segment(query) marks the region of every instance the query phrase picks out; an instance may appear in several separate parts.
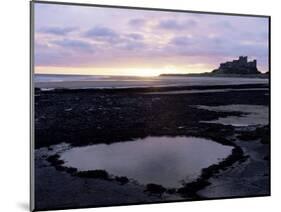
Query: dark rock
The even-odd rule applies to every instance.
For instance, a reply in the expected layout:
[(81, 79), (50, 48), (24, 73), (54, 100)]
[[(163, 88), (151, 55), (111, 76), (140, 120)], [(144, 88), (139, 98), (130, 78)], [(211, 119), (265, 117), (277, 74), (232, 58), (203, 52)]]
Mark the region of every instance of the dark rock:
[(93, 178), (100, 179), (109, 180), (109, 174), (104, 170), (91, 170), (87, 171), (81, 171), (76, 173), (76, 176), (84, 178)]
[(70, 167), (66, 167), (65, 171), (68, 173), (72, 174), (77, 172), (77, 168)]
[(267, 161), (269, 161), (270, 157), (268, 154), (266, 157), (265, 155), (263, 159)]
[[(213, 93), (187, 94), (189, 98), (182, 98), (186, 95), (151, 95), (139, 94), (139, 92), (150, 92), (156, 89), (159, 91), (166, 91), (177, 89), (202, 89), (241, 88), (254, 88), (267, 87), (267, 85), (238, 85), (218, 86), (193, 86), (169, 88), (140, 88), (134, 91), (128, 90), (86, 90), (82, 89), (44, 92), (36, 99), (35, 118), (38, 120), (35, 125), (35, 148), (46, 147), (64, 142), (76, 146), (80, 146), (101, 143), (109, 143), (126, 141), (149, 136), (203, 136), (227, 144), (225, 138), (230, 136), (233, 132), (233, 127), (210, 124), (199, 122), (212, 120), (232, 115), (240, 115), (235, 112), (218, 112), (199, 109), (191, 106), (194, 105), (208, 105), (213, 106), (231, 104), (247, 104), (268, 105), (269, 96), (261, 95), (264, 91), (236, 91), (234, 96), (232, 92), (218, 93)], [(106, 116), (96, 111), (100, 107), (107, 111)], [(70, 107), (75, 108), (71, 115), (63, 110)], [(106, 101), (110, 97), (113, 105), (109, 106)], [(78, 104), (75, 99), (78, 95), (80, 99)], [(118, 111), (112, 109), (112, 107), (120, 107)], [(160, 98), (153, 103), (152, 98)], [(94, 108), (94, 111), (87, 111), (90, 107)], [(184, 129), (178, 129), (178, 126), (184, 126)], [(103, 94), (106, 98), (100, 98)], [(46, 117), (43, 119), (39, 117)]]
[(122, 185), (123, 185), (129, 182), (129, 179), (127, 177), (123, 176), (119, 177), (120, 176), (116, 176), (115, 179), (115, 180), (121, 184)]
[(175, 194), (176, 193), (176, 189), (174, 188), (170, 188), (169, 190), (168, 188), (166, 192), (169, 194)]
[(177, 192), (183, 196), (190, 196), (195, 198), (197, 196), (196, 193), (198, 190), (202, 189), (207, 186), (211, 184), (211, 183), (206, 180), (199, 179), (199, 180), (189, 183), (185, 184), (183, 187), (178, 189)]
[(67, 167), (62, 166), (58, 165), (60, 166), (55, 166), (55, 169), (59, 171), (66, 171)]
[(265, 126), (256, 128), (255, 130), (249, 131), (244, 131), (239, 133), (241, 134), (236, 137), (238, 138), (245, 141), (260, 140), (261, 143), (265, 144), (269, 144), (270, 140), (270, 132), (269, 125), (267, 125)]
[(61, 157), (57, 154), (49, 156), (46, 160), (52, 165), (55, 166), (60, 166), (65, 163), (63, 162), (65, 161), (58, 159)]
[(237, 136), (237, 138), (242, 140), (245, 141), (250, 141), (255, 140), (259, 138), (254, 132), (244, 131), (246, 132), (244, 132)]
[(161, 185), (150, 183), (152, 184), (147, 184), (146, 187), (145, 191), (148, 192), (152, 193), (153, 194), (163, 194), (166, 190), (166, 188), (165, 188)]

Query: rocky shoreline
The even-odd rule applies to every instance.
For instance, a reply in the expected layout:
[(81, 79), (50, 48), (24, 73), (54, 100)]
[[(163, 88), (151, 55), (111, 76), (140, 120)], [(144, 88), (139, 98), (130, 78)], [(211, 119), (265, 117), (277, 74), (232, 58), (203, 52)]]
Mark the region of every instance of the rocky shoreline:
[[(269, 127), (255, 127), (246, 131), (233, 126), (213, 123), (202, 123), (202, 121), (215, 120), (222, 117), (247, 115), (241, 111), (225, 112), (210, 111), (194, 107), (194, 105), (202, 105), (213, 106), (239, 104), (244, 105), (260, 105), (269, 106), (268, 90), (234, 90), (240, 88), (267, 88), (267, 85), (231, 85), (229, 86), (201, 86), (166, 88), (109, 89), (59, 89), (47, 91), (35, 90), (35, 147), (39, 152), (47, 147), (52, 153), (52, 146), (57, 144), (66, 143), (72, 146), (82, 146), (91, 144), (121, 142), (149, 136), (189, 136), (209, 138), (218, 143), (234, 147), (231, 155), (219, 163), (202, 170), (200, 177), (192, 182), (184, 184), (182, 188), (170, 190), (158, 185), (138, 186), (139, 195), (144, 195), (142, 200), (132, 199), (132, 203), (142, 203), (181, 200), (193, 200), (208, 199), (208, 195), (198, 192), (210, 186), (214, 177), (233, 166), (239, 169), (239, 164), (249, 163), (251, 155), (247, 154), (239, 142), (257, 142), (264, 147), (267, 157), (260, 159), (268, 162), (269, 152)], [(38, 159), (39, 163), (47, 163), (56, 169), (52, 173), (61, 172), (81, 182), (92, 180), (104, 181), (126, 187), (130, 187), (131, 183), (126, 176), (117, 176), (113, 177), (103, 170), (82, 173), (73, 168), (63, 166), (64, 162), (59, 160), (59, 155), (48, 153), (45, 159)], [(225, 89), (230, 88), (235, 89), (228, 92), (220, 93), (195, 93), (172, 95), (155, 94), (151, 95), (144, 95), (149, 92), (194, 89)], [(57, 195), (43, 190), (45, 186), (38, 183), (38, 196)], [(91, 194), (86, 205), (94, 206), (99, 204), (90, 197), (96, 198), (94, 194)], [(121, 197), (118, 202), (111, 200), (111, 204), (131, 204)], [(44, 168), (36, 168), (36, 177), (41, 176)], [(269, 195), (269, 187), (266, 187), (258, 194)], [(254, 196), (255, 194), (241, 192), (241, 196)], [(62, 203), (69, 200), (60, 200), (57, 205), (63, 205)], [(226, 192), (223, 197), (231, 197), (230, 193)], [(220, 198), (220, 196), (210, 196), (209, 198)], [(48, 207), (42, 202), (41, 208)], [(158, 194), (152, 197), (150, 202), (150, 194)], [(59, 186), (48, 183), (48, 186)], [(269, 170), (269, 164), (264, 167)], [(79, 185), (75, 190), (80, 189)], [(70, 203), (67, 207), (72, 207)]]

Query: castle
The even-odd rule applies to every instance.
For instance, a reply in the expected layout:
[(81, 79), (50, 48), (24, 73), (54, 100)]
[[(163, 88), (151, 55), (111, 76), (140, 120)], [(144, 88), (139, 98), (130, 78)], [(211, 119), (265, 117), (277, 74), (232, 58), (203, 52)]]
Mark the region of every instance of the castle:
[(239, 56), (239, 58), (238, 60), (234, 60), (229, 62), (221, 63), (218, 69), (213, 70), (212, 73), (217, 74), (260, 74), (260, 73), (257, 68), (257, 62), (256, 60), (250, 61), (248, 63), (247, 56)]

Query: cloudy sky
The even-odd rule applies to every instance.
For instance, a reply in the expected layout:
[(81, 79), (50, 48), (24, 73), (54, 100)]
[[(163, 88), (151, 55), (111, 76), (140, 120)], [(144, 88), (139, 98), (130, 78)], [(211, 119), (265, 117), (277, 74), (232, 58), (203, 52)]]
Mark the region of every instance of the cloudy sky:
[(73, 74), (138, 75), (142, 76), (157, 75), (163, 73), (196, 73), (210, 71), (218, 67), (219, 63), (235, 59), (240, 55), (244, 55), (252, 59), (257, 59), (259, 71), (268, 71), (268, 18), (217, 15), (140, 10), (62, 5), (58, 5), (35, 3), (35, 73)]

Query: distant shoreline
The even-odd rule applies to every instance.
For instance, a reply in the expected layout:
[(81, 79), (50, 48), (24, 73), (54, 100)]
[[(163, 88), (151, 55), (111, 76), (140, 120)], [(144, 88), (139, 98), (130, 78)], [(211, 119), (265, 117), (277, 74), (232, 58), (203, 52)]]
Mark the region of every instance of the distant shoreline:
[(171, 76), (182, 77), (222, 77), (239, 78), (269, 78), (269, 75), (267, 73), (253, 74), (222, 74), (204, 73), (194, 74), (196, 73), (192, 74), (164, 74), (158, 75), (162, 77), (168, 76), (167, 77)]

